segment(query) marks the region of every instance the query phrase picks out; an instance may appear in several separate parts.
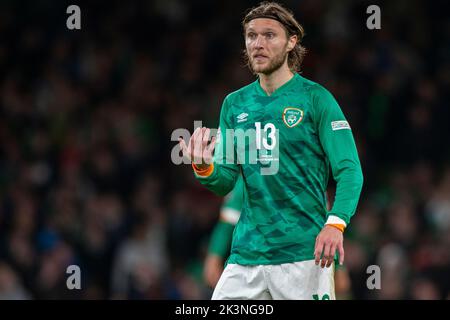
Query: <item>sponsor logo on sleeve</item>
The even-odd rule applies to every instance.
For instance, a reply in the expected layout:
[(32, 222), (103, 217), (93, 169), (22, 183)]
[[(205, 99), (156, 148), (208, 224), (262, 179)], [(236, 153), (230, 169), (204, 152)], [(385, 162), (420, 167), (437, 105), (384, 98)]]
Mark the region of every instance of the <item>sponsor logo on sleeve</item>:
[(347, 129), (351, 130), (349, 123), (346, 121), (335, 121), (331, 122), (332, 131)]

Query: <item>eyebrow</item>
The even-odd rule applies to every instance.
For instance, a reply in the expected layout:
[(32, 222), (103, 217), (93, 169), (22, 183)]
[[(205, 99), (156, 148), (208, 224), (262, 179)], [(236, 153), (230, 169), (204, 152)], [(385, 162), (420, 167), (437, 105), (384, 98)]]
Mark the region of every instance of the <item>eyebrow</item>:
[[(269, 27), (265, 28), (261, 31), (264, 32), (275, 32), (277, 31)], [(246, 31), (246, 33), (249, 32), (257, 32), (252, 28), (248, 28)]]

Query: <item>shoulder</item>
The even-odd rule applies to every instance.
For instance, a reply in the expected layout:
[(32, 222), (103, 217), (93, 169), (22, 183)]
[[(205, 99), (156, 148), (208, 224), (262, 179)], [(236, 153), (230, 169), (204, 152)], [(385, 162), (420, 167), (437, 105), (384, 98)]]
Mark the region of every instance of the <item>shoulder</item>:
[(327, 97), (332, 96), (329, 90), (328, 90), (322, 85), (318, 83), (306, 78), (302, 76), (299, 77), (298, 85), (304, 92), (308, 94), (313, 101), (313, 102), (317, 102), (316, 100), (321, 98), (323, 97)]
[(225, 97), (225, 101), (229, 104), (239, 103), (241, 101), (246, 100), (249, 96), (250, 95), (254, 94), (255, 86), (255, 82), (253, 82), (249, 84), (234, 91), (230, 93)]
[(307, 79), (302, 77), (302, 81), (300, 81), (304, 87), (305, 92), (307, 92), (314, 114), (318, 117), (321, 113), (325, 112), (329, 112), (338, 108), (340, 108), (333, 94), (326, 88), (322, 85), (316, 82)]
[(302, 88), (301, 89), (308, 98), (310, 102), (313, 114), (313, 118), (316, 121), (321, 118), (323, 114), (335, 109), (335, 106), (337, 106), (337, 102), (331, 92), (322, 85), (318, 83), (308, 79), (301, 77), (299, 84)]

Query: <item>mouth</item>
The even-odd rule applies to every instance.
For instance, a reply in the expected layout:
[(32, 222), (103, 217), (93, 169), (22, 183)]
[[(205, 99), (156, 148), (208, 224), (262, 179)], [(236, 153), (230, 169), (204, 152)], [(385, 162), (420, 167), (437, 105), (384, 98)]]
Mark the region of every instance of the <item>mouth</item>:
[(269, 58), (265, 55), (261, 54), (254, 54), (252, 57), (254, 61), (258, 62), (262, 62), (264, 60)]

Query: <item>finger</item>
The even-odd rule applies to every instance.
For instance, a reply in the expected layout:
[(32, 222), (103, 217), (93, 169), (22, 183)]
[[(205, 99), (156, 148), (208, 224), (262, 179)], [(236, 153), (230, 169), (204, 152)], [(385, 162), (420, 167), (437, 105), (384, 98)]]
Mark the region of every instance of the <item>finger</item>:
[(208, 164), (210, 164), (212, 162), (212, 158), (213, 152), (215, 145), (216, 141), (216, 137), (212, 137), (211, 142), (206, 148), (206, 153), (210, 156), (204, 160)]
[(197, 134), (198, 134), (198, 132), (203, 128), (201, 127), (197, 127), (194, 131), (193, 136)]
[(216, 142), (216, 137), (214, 137), (216, 136), (212, 137), (211, 141), (208, 147), (207, 146), (208, 150), (209, 151), (212, 153), (213, 149), (214, 150)]
[(179, 144), (181, 149), (183, 150), (183, 146), (187, 146), (186, 145), (183, 138), (179, 137), (178, 140)]
[(201, 136), (202, 128), (200, 127), (198, 127), (194, 132), (191, 138), (192, 144), (194, 146), (196, 142), (197, 140), (198, 142), (199, 136)]
[(180, 138), (178, 139), (180, 147), (182, 151), (183, 156), (188, 157), (187, 151), (187, 147), (185, 142), (183, 138)]
[(328, 255), (330, 248), (330, 243), (325, 242), (324, 248), (323, 251), (323, 255), (321, 261), (321, 268), (324, 268), (328, 259)]
[(319, 265), (320, 260), (323, 250), (323, 243), (321, 239), (320, 238), (316, 240), (315, 253), (314, 251), (315, 260), (315, 264), (318, 265)]
[(330, 249), (328, 253), (328, 257), (326, 265), (327, 268), (329, 268), (332, 264), (333, 263), (336, 249), (336, 243), (335, 245), (334, 243), (330, 245)]
[(338, 247), (339, 255), (339, 264), (342, 265), (343, 265), (344, 261), (344, 250), (343, 243), (341, 242)]
[(187, 147), (189, 151), (191, 156), (191, 160), (193, 160), (194, 148), (195, 143), (198, 133), (201, 128), (199, 127), (197, 127), (194, 131), (189, 141), (189, 143)]
[(210, 129), (208, 128), (207, 127), (204, 131), (202, 141), (204, 147), (206, 147), (209, 139), (210, 133)]
[(198, 139), (201, 141), (203, 138), (204, 134), (206, 130), (206, 127), (202, 127), (200, 131), (199, 130), (199, 135)]
[(195, 140), (195, 139), (200, 131), (201, 129), (201, 127), (197, 127), (194, 131), (192, 135), (190, 140), (193, 140), (191, 141)]
[(204, 128), (198, 128), (197, 132), (194, 133), (192, 143), (192, 150), (194, 157), (194, 163), (197, 164), (201, 164), (202, 162), (202, 135), (204, 131)]
[(198, 136), (201, 132), (202, 127), (201, 129), (201, 127), (197, 127), (191, 137), (190, 142), (191, 140), (193, 144), (198, 138)]

